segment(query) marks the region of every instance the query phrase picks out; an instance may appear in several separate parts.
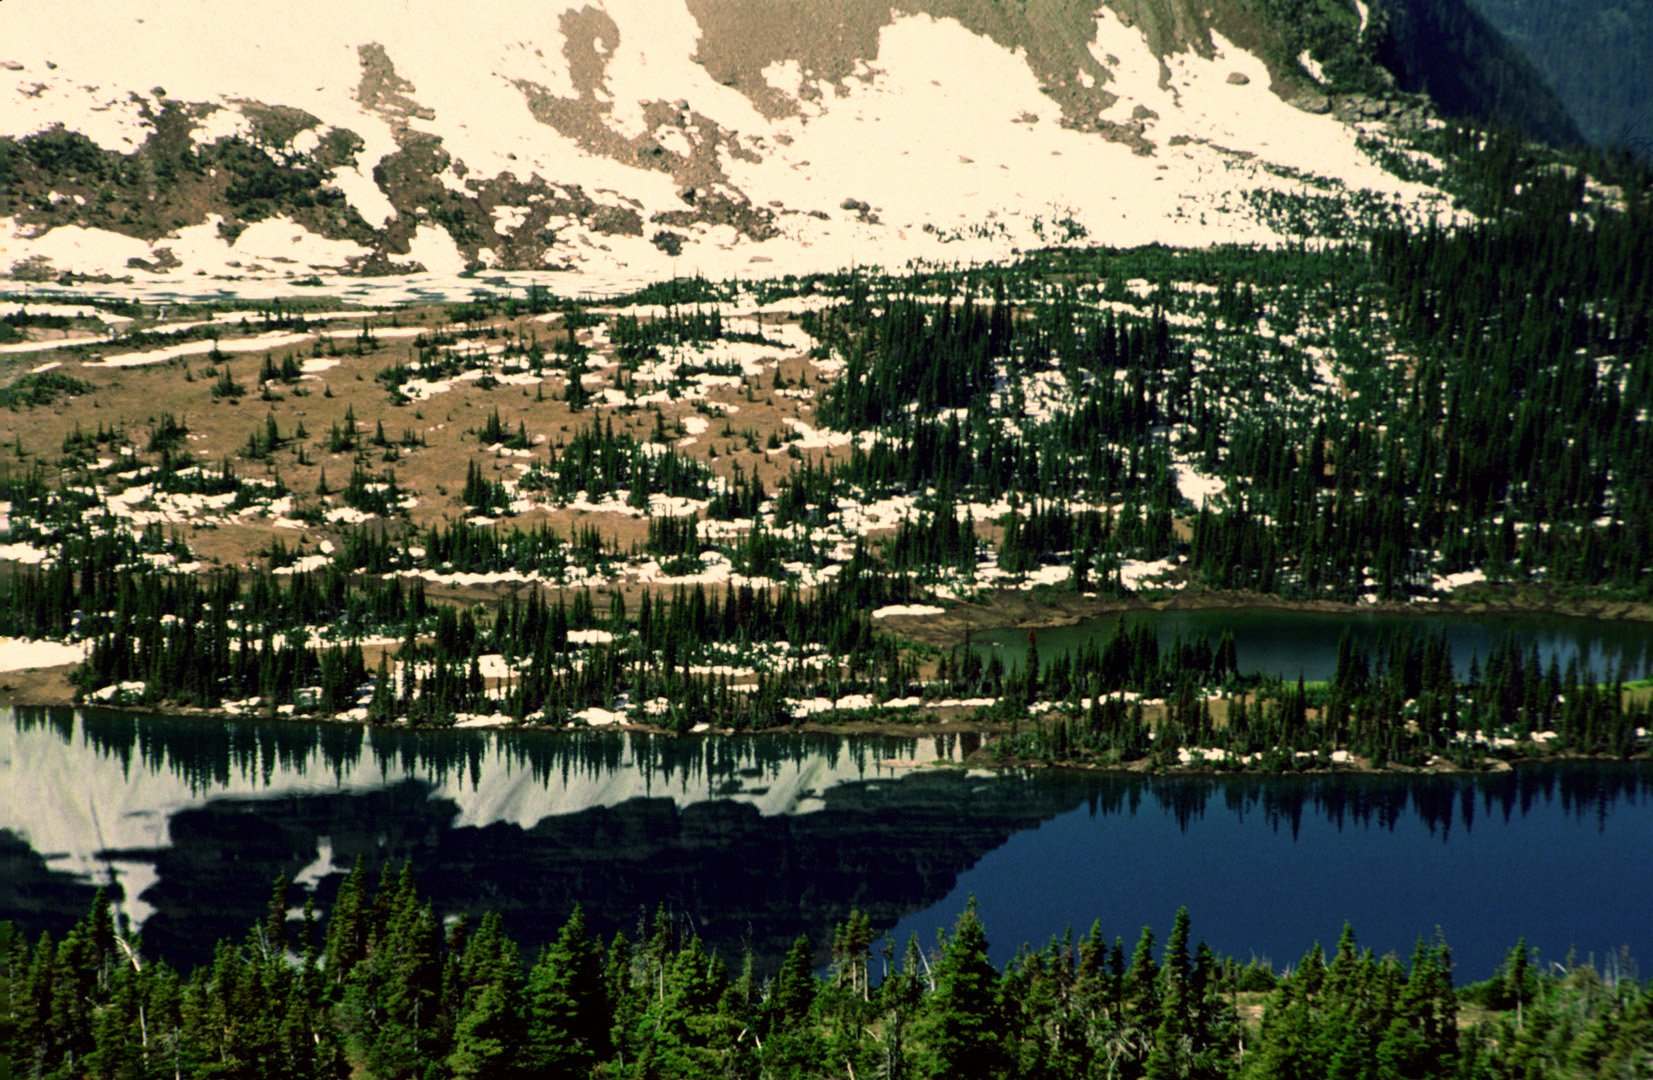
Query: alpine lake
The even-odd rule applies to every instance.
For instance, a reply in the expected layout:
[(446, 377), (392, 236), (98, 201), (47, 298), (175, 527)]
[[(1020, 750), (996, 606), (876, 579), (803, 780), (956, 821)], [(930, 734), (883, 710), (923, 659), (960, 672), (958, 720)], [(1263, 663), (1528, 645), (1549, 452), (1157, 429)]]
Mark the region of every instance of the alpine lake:
[[(1293, 965), (1316, 942), (1330, 948), (1347, 922), (1363, 946), (1404, 955), (1439, 932), (1451, 946), (1459, 982), (1487, 978), (1521, 937), (1545, 962), (1616, 956), (1653, 964), (1653, 762), (1554, 761), (1491, 774), (1313, 774), (1290, 776), (1155, 776), (1053, 770), (988, 772), (958, 766), (981, 742), (968, 732), (897, 737), (818, 734), (682, 737), (606, 731), (411, 730), (17, 707), (0, 722), (0, 784), (8, 793), (0, 831), (0, 915), (31, 935), (68, 928), (103, 886), (147, 952), (186, 968), (208, 958), (217, 939), (242, 937), (267, 909), (274, 879), (283, 874), (324, 918), (342, 879), (360, 859), (372, 878), (411, 859), (421, 892), (444, 917), (496, 911), (531, 956), (578, 903), (597, 932), (632, 935), (663, 904), (735, 965), (749, 948), (759, 970), (773, 970), (799, 933), (808, 933), (824, 957), (834, 927), (858, 908), (902, 950), (913, 933), (928, 948), (974, 897), (998, 961), (1099, 921), (1104, 935), (1133, 943), (1146, 924), (1163, 940), (1178, 907), (1187, 906), (1195, 935), (1223, 954)], [(1575, 658), (1606, 678), (1645, 679), (1653, 666), (1653, 624), (1533, 617), (1337, 616), (1270, 611), (1154, 612), (1161, 637), (1234, 634), (1241, 669), (1313, 680), (1329, 676), (1343, 630), (1373, 651), (1399, 631), (1446, 634), (1460, 673), (1506, 639), (1564, 666)], [(1038, 632), (1042, 656), (1112, 633), (1116, 618)], [(977, 633), (973, 646), (1019, 661), (1027, 631)]]

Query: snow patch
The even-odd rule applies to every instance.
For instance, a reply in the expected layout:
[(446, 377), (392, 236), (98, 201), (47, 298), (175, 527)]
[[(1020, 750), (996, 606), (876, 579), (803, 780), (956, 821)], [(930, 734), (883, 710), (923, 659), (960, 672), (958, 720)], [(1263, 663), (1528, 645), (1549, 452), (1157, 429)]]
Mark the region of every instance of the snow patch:
[(1226, 485), (1223, 480), (1205, 475), (1186, 464), (1173, 465), (1179, 494), (1197, 507), (1201, 506), (1221, 495), (1226, 491)]
[(945, 609), (934, 605), (889, 605), (872, 611), (872, 617), (877, 619), (900, 616), (928, 616), (944, 614)]
[(1305, 49), (1297, 58), (1300, 65), (1316, 82), (1325, 86), (1328, 82), (1322, 65), (1314, 58), (1309, 50)]
[(63, 643), (51, 641), (0, 637), (0, 671), (11, 671), (62, 666), (83, 663), (89, 652), (89, 643)]
[(1450, 592), (1466, 586), (1485, 583), (1487, 579), (1483, 571), (1478, 569), (1456, 573), (1436, 576), (1432, 579), (1433, 590), (1439, 592)]

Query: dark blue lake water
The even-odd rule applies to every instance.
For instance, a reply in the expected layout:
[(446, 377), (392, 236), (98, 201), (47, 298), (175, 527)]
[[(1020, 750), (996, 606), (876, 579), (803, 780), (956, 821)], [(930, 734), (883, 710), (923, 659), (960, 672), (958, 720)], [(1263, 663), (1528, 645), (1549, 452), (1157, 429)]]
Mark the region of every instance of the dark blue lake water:
[(1336, 777), (1212, 780), (1039, 773), (1020, 777), (914, 765), (957, 759), (974, 747), (970, 737), (678, 739), (609, 733), (400, 732), (23, 710), (0, 718), (0, 784), (9, 794), (0, 823), (0, 914), (31, 933), (68, 926), (105, 884), (152, 951), (186, 965), (203, 959), (220, 936), (240, 937), (265, 908), (275, 876), (287, 875), (295, 908), (311, 893), (324, 913), (344, 873), (360, 858), (371, 871), (412, 858), (421, 888), (443, 913), (501, 911), (511, 932), (533, 951), (578, 901), (602, 931), (628, 930), (663, 904), (735, 961), (746, 947), (771, 970), (800, 931), (822, 944), (855, 907), (903, 944), (912, 932), (927, 946), (975, 895), (997, 959), (1095, 921), (1131, 945), (1145, 923), (1163, 940), (1178, 906), (1189, 907), (1195, 933), (1223, 953), (1293, 964), (1316, 939), (1330, 947), (1347, 919), (1366, 946), (1404, 954), (1439, 927), (1453, 947), (1461, 979), (1486, 978), (1520, 935), (1552, 960), (1625, 948), (1646, 964), (1653, 952), (1653, 764), (1575, 764), (1487, 777)]
[(1465, 978), (1485, 978), (1521, 935), (1548, 960), (1562, 960), (1570, 949), (1599, 957), (1625, 946), (1646, 964), (1653, 945), (1653, 766), (1567, 765), (1493, 777), (1356, 777), (1248, 780), (1075, 781), (1082, 804), (1010, 839), (963, 874), (949, 896), (898, 923), (895, 934), (929, 940), (974, 894), (999, 950), (1025, 939), (1039, 942), (1070, 923), (1080, 935), (1099, 917), (1105, 934), (1124, 936), (1127, 951), (1144, 924), (1163, 942), (1177, 906), (1188, 906), (1195, 933), (1223, 954), (1294, 964), (1315, 939), (1331, 950), (1346, 920), (1367, 947), (1407, 956), (1418, 938), (1442, 931)]

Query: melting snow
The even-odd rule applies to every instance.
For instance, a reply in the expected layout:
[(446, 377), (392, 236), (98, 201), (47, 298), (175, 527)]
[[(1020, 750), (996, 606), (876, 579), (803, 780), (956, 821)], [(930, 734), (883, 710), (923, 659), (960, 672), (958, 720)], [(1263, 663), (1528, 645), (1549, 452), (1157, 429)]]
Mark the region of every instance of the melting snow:
[(0, 637), (0, 672), (78, 664), (84, 661), (88, 652), (88, 645), (84, 643), (67, 644), (48, 641)]
[[(779, 202), (776, 240), (747, 242), (725, 225), (689, 225), (682, 255), (668, 256), (644, 237), (601, 234), (577, 222), (561, 222), (551, 259), (574, 270), (557, 276), (570, 292), (617, 292), (673, 273), (728, 277), (772, 276), (854, 264), (900, 265), (914, 258), (991, 259), (1065, 238), (1069, 227), (1115, 244), (1277, 241), (1236, 194), (1257, 186), (1295, 191), (1301, 186), (1262, 168), (1269, 161), (1408, 200), (1428, 194), (1385, 173), (1358, 150), (1352, 128), (1298, 111), (1274, 96), (1263, 63), (1214, 33), (1215, 56), (1172, 54), (1161, 65), (1140, 31), (1102, 9), (1090, 52), (1113, 76), (1105, 86), (1119, 98), (1105, 120), (1134, 125), (1137, 105), (1154, 111), (1141, 125), (1152, 154), (1064, 126), (1021, 51), (1006, 49), (946, 18), (900, 15), (880, 31), (876, 63), (794, 115), (770, 121), (693, 59), (702, 32), (688, 4), (663, 0), (612, 0), (603, 7), (620, 29), (600, 90), (612, 130), (686, 147), (704, 128), (649, 127), (643, 103), (679, 100), (726, 131), (742, 153), (719, 154), (731, 187), (757, 207)], [(592, 154), (531, 115), (529, 95), (576, 96), (567, 60), (543, 14), (521, 3), (495, 2), (461, 10), (437, 4), (248, 0), (231, 19), (191, 4), (158, 8), (141, 0), (59, 0), (7, 13), (7, 51), (19, 61), (0, 78), (4, 134), (24, 134), (64, 121), (110, 149), (129, 151), (150, 134), (140, 113), (159, 82), (172, 100), (219, 103), (195, 138), (209, 140), (248, 128), (242, 103), (252, 101), (302, 108), (324, 122), (293, 142), (307, 149), (330, 127), (348, 128), (364, 140), (354, 169), (340, 169), (332, 182), (371, 223), (384, 225), (393, 209), (370, 175), (383, 157), (399, 149), (392, 121), (359, 99), (362, 44), (379, 44), (423, 111), (393, 122), (439, 137), (456, 163), (440, 179), (457, 189), (504, 174), (583, 188), (601, 201), (651, 214), (683, 206), (672, 175)], [(326, 240), (273, 218), (224, 243), (213, 220), (154, 242), (68, 225), (37, 236), (0, 222), (9, 262), (42, 254), (59, 270), (126, 275), (128, 259), (151, 259), (165, 247), (186, 264), (170, 280), (205, 274), (286, 278), (368, 253), (351, 242)], [(420, 224), (408, 256), (463, 297), (465, 258), (443, 228)], [(807, 75), (795, 61), (764, 69), (770, 83), (796, 93)], [(495, 228), (509, 232), (526, 222), (523, 207), (495, 207)], [(878, 219), (842, 208), (848, 192), (869, 203)], [(87, 37), (72, 28), (96, 24), (106, 31)]]
[(1204, 475), (1185, 463), (1173, 466), (1179, 494), (1197, 507), (1201, 506), (1223, 494), (1226, 489), (1226, 483), (1220, 479)]
[(889, 605), (872, 611), (872, 617), (876, 619), (898, 616), (927, 616), (943, 614), (946, 609), (930, 605)]
[(1486, 579), (1483, 571), (1477, 569), (1457, 573), (1435, 576), (1432, 580), (1432, 586), (1435, 591), (1442, 592), (1450, 592), (1469, 585), (1485, 583)]

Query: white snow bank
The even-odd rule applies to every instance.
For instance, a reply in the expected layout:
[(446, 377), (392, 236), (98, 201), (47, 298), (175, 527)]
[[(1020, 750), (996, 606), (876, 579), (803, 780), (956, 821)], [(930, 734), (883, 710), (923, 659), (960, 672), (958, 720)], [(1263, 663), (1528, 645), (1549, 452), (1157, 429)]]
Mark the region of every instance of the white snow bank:
[(1484, 572), (1478, 569), (1451, 574), (1435, 576), (1431, 581), (1434, 591), (1449, 592), (1469, 585), (1485, 583), (1486, 579)]
[(928, 605), (890, 605), (872, 611), (872, 617), (876, 619), (897, 616), (923, 616), (938, 615), (944, 613), (944, 608)]
[(26, 543), (0, 544), (0, 560), (6, 560), (33, 565), (37, 565), (43, 562), (49, 557), (50, 553)]
[(1197, 507), (1222, 494), (1226, 489), (1226, 483), (1220, 479), (1204, 475), (1188, 465), (1180, 464), (1173, 467), (1179, 494)]
[(54, 667), (84, 662), (89, 648), (86, 643), (64, 643), (0, 637), (0, 671), (12, 671), (36, 668)]

